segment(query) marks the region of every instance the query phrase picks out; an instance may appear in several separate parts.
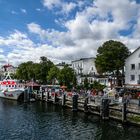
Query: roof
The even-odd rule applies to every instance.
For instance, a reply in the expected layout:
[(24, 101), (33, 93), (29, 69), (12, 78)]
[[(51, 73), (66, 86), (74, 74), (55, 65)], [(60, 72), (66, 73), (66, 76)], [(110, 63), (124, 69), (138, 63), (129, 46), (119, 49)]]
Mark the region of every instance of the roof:
[(5, 64), (3, 67), (5, 68), (9, 67), (13, 67), (13, 66), (9, 64)]
[(93, 59), (95, 59), (95, 57), (91, 57), (87, 58), (82, 58), (72, 61), (73, 62), (84, 60)]
[(127, 58), (128, 58), (133, 54), (140, 49), (140, 46), (132, 52)]
[(28, 82), (30, 83), (26, 83), (25, 86), (40, 86), (40, 85), (34, 82)]

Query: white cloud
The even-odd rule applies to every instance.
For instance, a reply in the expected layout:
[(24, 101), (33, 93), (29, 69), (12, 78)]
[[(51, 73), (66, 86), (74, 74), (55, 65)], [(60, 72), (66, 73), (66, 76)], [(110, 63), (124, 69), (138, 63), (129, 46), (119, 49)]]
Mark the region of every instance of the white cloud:
[(22, 13), (27, 14), (27, 13), (26, 9), (20, 9)]
[[(131, 49), (133, 49), (137, 47), (138, 41), (134, 35), (131, 39), (130, 36), (121, 36), (119, 32), (122, 30), (126, 30), (129, 29), (132, 24), (130, 24), (130, 22), (137, 19), (139, 11), (139, 5), (137, 4), (133, 1), (126, 0), (124, 1), (120, 0), (116, 1), (112, 0), (108, 3), (106, 1), (102, 0), (96, 0), (98, 1), (94, 1), (93, 5), (87, 7), (82, 11), (77, 13), (74, 19), (66, 21), (65, 24), (64, 24), (67, 30), (66, 32), (59, 31), (53, 30), (48, 30), (42, 29), (40, 25), (32, 23), (28, 25), (28, 29), (33, 33), (38, 34), (41, 38), (44, 37), (44, 39), (48, 40), (53, 43), (50, 51), (46, 53), (50, 58), (52, 56), (53, 59), (62, 60), (70, 60), (69, 58), (73, 59), (74, 58), (86, 57), (91, 56), (96, 56), (96, 51), (99, 46), (104, 42), (111, 39), (122, 41), (124, 43)], [(48, 3), (44, 6), (50, 6), (50, 8), (54, 8), (53, 7), (56, 3), (59, 4), (60, 0), (55, 3), (53, 2), (55, 1), (47, 1)], [(140, 23), (137, 23), (136, 28), (137, 30), (138, 28)], [(134, 33), (138, 35), (140, 35), (139, 34), (138, 30)], [(61, 3), (62, 6), (65, 3)], [(53, 47), (53, 46), (57, 46), (58, 47)], [(45, 50), (48, 51), (48, 49)], [(58, 54), (56, 53), (59, 52)]]
[(56, 11), (56, 13), (69, 14), (77, 5), (78, 7), (79, 2), (78, 4), (73, 2), (65, 2), (61, 0), (43, 0), (43, 5), (49, 9), (50, 10), (52, 10), (54, 8), (59, 8), (59, 11)]
[(69, 3), (63, 3), (62, 6), (62, 13), (67, 14), (71, 12), (76, 6), (76, 4), (71, 2)]
[(36, 8), (36, 11), (41, 11), (41, 9), (40, 8)]
[(3, 53), (3, 49), (0, 48), (0, 53)]
[(47, 33), (47, 31), (46, 31), (42, 29), (41, 29), (40, 25), (39, 25), (35, 23), (31, 23), (27, 25), (28, 28), (31, 33), (33, 33), (37, 34), (41, 37), (42, 41), (45, 37), (46, 39)]
[(43, 5), (49, 9), (51, 9), (55, 7), (59, 7), (61, 3), (61, 0), (43, 0)]
[(35, 44), (29, 39), (28, 38), (26, 34), (19, 32), (21, 31), (15, 30), (15, 32), (11, 34), (7, 37), (6, 38), (2, 37), (0, 37), (0, 46), (8, 46), (6, 47), (21, 49), (21, 48), (24, 49), (28, 50), (34, 46)]
[[(49, 9), (53, 10), (54, 7), (60, 9), (60, 11), (66, 14), (70, 13), (76, 6), (82, 7), (82, 9), (78, 12), (76, 14), (71, 20), (64, 21), (60, 19), (56, 19), (55, 21), (65, 27), (66, 31), (60, 31), (53, 29), (43, 29), (40, 25), (33, 22), (28, 24), (27, 27), (31, 35), (37, 35), (40, 39), (40, 44), (36, 44), (29, 38), (27, 34), (16, 31), (5, 38), (0, 36), (0, 46), (4, 46), (13, 47), (12, 51), (8, 53), (7, 57), (11, 59), (16, 64), (20, 64), (18, 63), (31, 60), (38, 62), (40, 56), (45, 56), (52, 60), (55, 63), (63, 61), (69, 61), (83, 57), (87, 57), (96, 56), (96, 52), (98, 47), (104, 42), (111, 39), (117, 40), (122, 42), (132, 50), (136, 49), (139, 44), (140, 32), (140, 9), (140, 5), (135, 3), (134, 1), (124, 0), (126, 1), (120, 0), (116, 0), (118, 1), (110, 0), (108, 3), (104, 0), (98, 0), (94, 1), (90, 6), (84, 6), (82, 1), (72, 3), (59, 0), (44, 0), (43, 5)], [(121, 30), (129, 30), (132, 25), (132, 21), (137, 22), (133, 28), (133, 34), (125, 36), (119, 34)], [(22, 48), (22, 53), (20, 52)]]
[(16, 11), (12, 10), (11, 13), (15, 15), (18, 14)]

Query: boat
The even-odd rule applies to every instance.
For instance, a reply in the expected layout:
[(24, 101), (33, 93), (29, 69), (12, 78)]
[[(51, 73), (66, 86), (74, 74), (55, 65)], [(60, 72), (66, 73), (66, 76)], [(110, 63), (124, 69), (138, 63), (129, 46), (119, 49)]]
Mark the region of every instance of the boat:
[(24, 92), (24, 88), (23, 84), (18, 84), (20, 83), (16, 80), (12, 79), (9, 72), (8, 71), (5, 77), (1, 82), (0, 80), (0, 97), (8, 99), (17, 100), (19, 99), (20, 95)]

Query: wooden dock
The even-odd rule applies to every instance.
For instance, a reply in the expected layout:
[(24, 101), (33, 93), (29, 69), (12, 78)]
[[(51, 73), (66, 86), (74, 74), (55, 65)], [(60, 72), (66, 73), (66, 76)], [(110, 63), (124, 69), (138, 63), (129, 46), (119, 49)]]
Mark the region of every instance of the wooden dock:
[(135, 124), (140, 126), (140, 107), (139, 107), (135, 105), (127, 105), (126, 103), (122, 103), (120, 104), (116, 102), (113, 103), (112, 100), (110, 103), (110, 99), (105, 98), (105, 99), (97, 97), (97, 99), (92, 100), (91, 97), (80, 97), (80, 96), (76, 94), (72, 96), (70, 96), (63, 94), (60, 96), (59, 96), (56, 94), (53, 95), (53, 97), (50, 93), (46, 93), (43, 95), (39, 96), (39, 100), (49, 102), (54, 104), (58, 104), (64, 107), (68, 107), (72, 108), (72, 111), (82, 111), (86, 113), (99, 115), (102, 118), (100, 119), (106, 120), (113, 119), (121, 121), (123, 123), (128, 123)]

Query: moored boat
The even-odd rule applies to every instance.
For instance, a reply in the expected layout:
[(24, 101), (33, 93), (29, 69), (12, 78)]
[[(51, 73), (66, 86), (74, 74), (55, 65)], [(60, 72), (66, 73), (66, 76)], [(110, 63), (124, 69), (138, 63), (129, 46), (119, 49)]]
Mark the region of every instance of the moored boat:
[(8, 72), (4, 79), (1, 81), (0, 82), (0, 97), (8, 99), (17, 100), (18, 100), (20, 95), (24, 92), (24, 87), (21, 83), (20, 85), (17, 80), (13, 80), (10, 76), (9, 72)]

